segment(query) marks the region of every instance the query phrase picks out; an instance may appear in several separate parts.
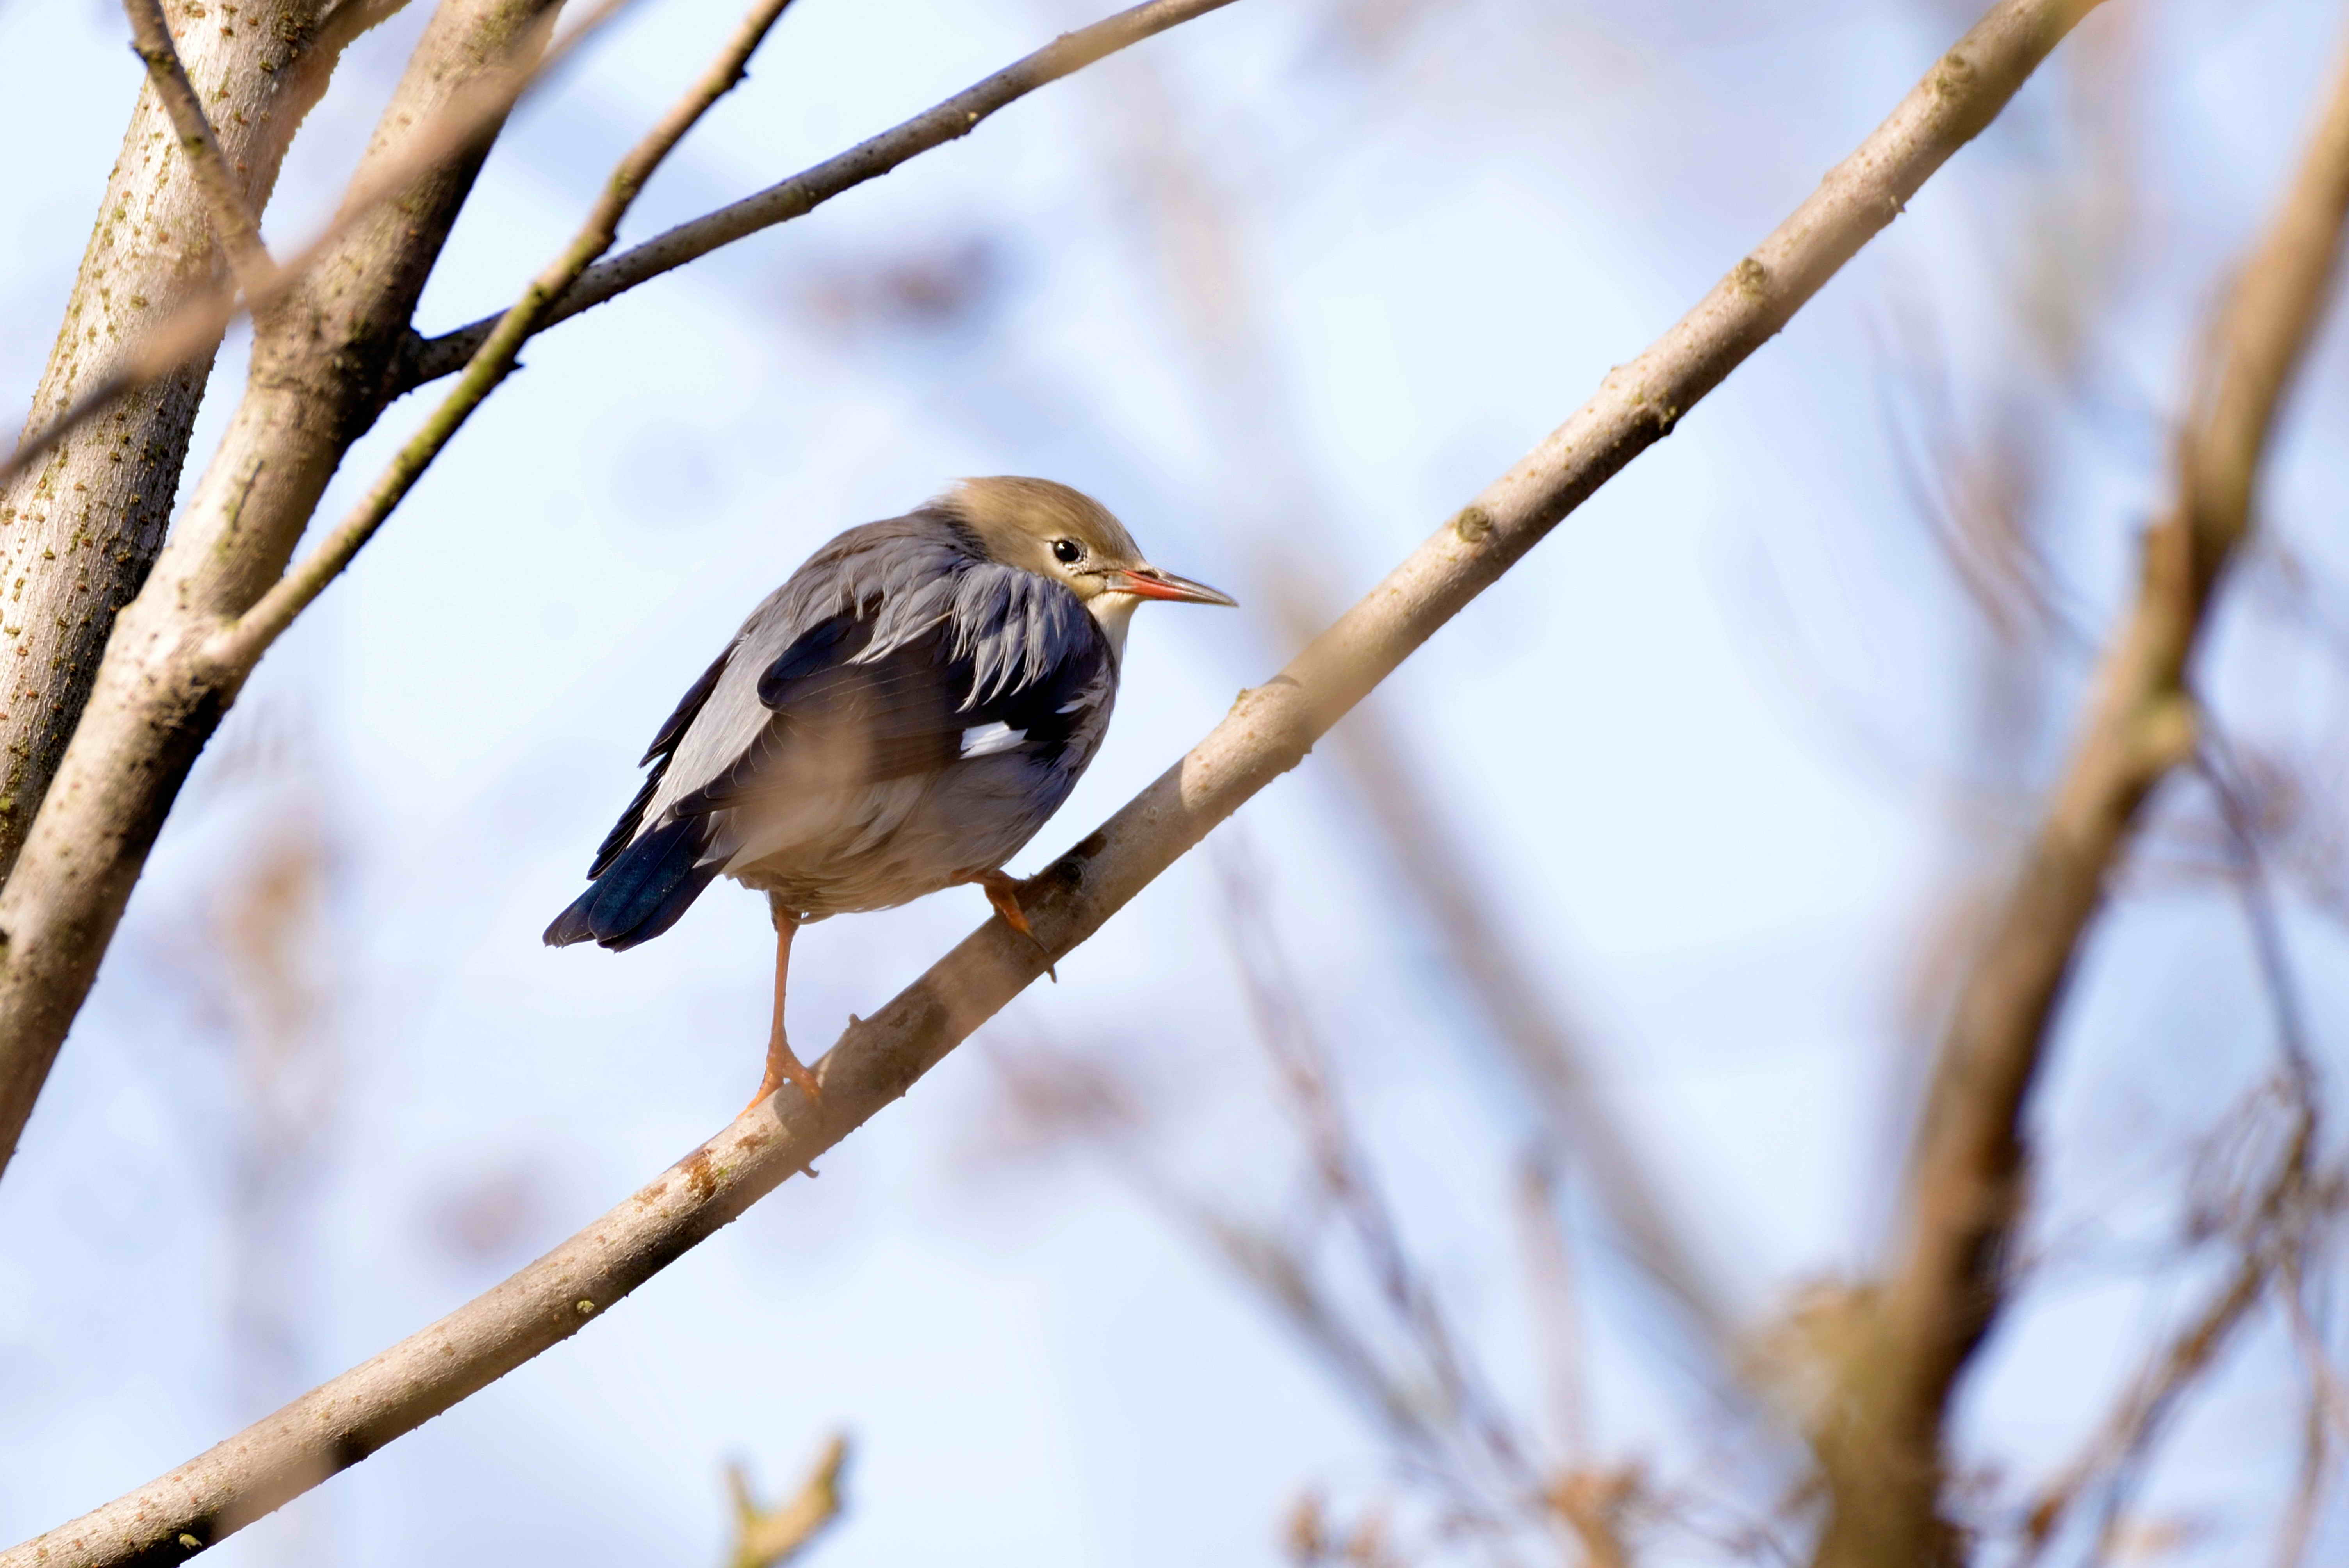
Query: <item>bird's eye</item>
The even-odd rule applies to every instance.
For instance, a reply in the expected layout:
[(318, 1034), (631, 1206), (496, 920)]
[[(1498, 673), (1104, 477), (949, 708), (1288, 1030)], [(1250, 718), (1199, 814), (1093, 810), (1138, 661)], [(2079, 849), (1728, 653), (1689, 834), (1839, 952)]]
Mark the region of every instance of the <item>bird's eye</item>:
[(1082, 547), (1071, 539), (1063, 538), (1054, 541), (1051, 546), (1051, 552), (1057, 561), (1065, 565), (1072, 565), (1081, 559), (1084, 552)]

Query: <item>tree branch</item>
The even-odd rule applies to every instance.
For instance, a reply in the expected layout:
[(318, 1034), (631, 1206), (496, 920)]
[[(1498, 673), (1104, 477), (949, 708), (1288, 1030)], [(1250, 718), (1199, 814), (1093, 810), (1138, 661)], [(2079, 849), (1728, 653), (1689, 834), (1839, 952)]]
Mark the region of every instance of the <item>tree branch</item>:
[(1299, 762), (1329, 726), (1763, 344), (1965, 143), (1983, 129), (2089, 5), (2088, 0), (2002, 0), (1794, 213), (1654, 346), (1606, 377), (1597, 394), (1520, 462), (1462, 510), (1268, 684), (1243, 693), (1229, 715), (1184, 758), (1036, 880), (1027, 903), (1035, 943), (988, 922), (869, 1020), (854, 1021), (817, 1068), (826, 1093), (819, 1107), (793, 1096), (766, 1099), (597, 1222), (492, 1290), (155, 1481), (3, 1555), (1, 1568), (74, 1568), (178, 1561), (180, 1533), (207, 1542), (360, 1459), (572, 1335), (895, 1099), (1055, 960), (1068, 954), (1247, 799)]
[(239, 315), (266, 311), (294, 292), (320, 260), (334, 253), (353, 231), (374, 216), (377, 210), (492, 130), (531, 88), (547, 77), (570, 54), (635, 0), (603, 0), (531, 63), (478, 77), (444, 105), (425, 131), (405, 141), (398, 157), (373, 165), (347, 192), (332, 222), (257, 286), (206, 288), (179, 301), (173, 311), (140, 335), (112, 370), (61, 411), (26, 433), (0, 466), (0, 483), (11, 480), (117, 398), (173, 373), (212, 345)]
[[(493, 124), (351, 229), (256, 325), (250, 377), (216, 450), (145, 585), (116, 620), (94, 683), (0, 897), (0, 1159), (11, 1155), (166, 814), (191, 765), (242, 686), (242, 673), (224, 669), (205, 652), (211, 635), (249, 608), (277, 579), (345, 452), (371, 425), (386, 402), (382, 377), (495, 132)], [(353, 183), (363, 188), (437, 127), (452, 102), (527, 67), (543, 47), (557, 0), (442, 0), (416, 46)]]
[[(825, 201), (888, 172), (916, 155), (972, 132), (982, 120), (1015, 100), (1141, 40), (1230, 4), (1233, 0), (1150, 0), (1060, 38), (926, 111), (825, 161), (749, 197), (685, 223), (591, 268), (559, 298), (534, 330), (543, 330), (751, 233), (804, 215)], [(413, 343), (395, 374), (395, 388), (403, 392), (460, 369), (488, 338), (502, 318), (485, 317), (452, 332)]]
[(123, 0), (134, 37), (133, 50), (147, 66), (150, 82), (171, 121), (237, 287), (254, 297), (274, 273), (254, 214), (236, 188), (215, 132), (176, 48), (160, 0)]
[(1817, 1560), (1828, 1567), (1956, 1562), (1955, 1535), (1938, 1514), (1942, 1419), (1951, 1390), (2003, 1303), (2002, 1258), (2022, 1209), (2024, 1158), (2020, 1122), (2076, 949), (2152, 786), (2194, 751), (2198, 722), (2183, 677), (2224, 564), (2249, 528), (2255, 478), (2274, 416), (2323, 306), (2349, 203), (2349, 59), (2345, 59), (2280, 213), (2245, 263), (2199, 369), (2195, 409), (2178, 443), (2175, 502), (2147, 535), (2138, 600), (2103, 660), (2074, 752), (1984, 947), (1959, 994), (1921, 1114), (1907, 1181), (1904, 1228), (1858, 1343), (1840, 1371), (1845, 1391), (1825, 1439), (1834, 1504)]
[(2206, 1296), (2203, 1306), (2144, 1361), (2106, 1418), (2070, 1464), (2041, 1489), (2025, 1519), (2016, 1568), (2028, 1568), (2042, 1557), (2067, 1515), (2100, 1475), (2127, 1471), (2151, 1449), (2166, 1421), (2194, 1384), (2216, 1363), (2267, 1290), (2289, 1252), (2304, 1243), (2305, 1216), (2317, 1123), (2315, 1108), (2305, 1084), (2294, 1078), (2287, 1082), (2292, 1132), (2240, 1232), (2238, 1257), (2224, 1284)]
[(1374, 704), (1353, 715), (1335, 742), (1399, 872), (1492, 1036), (1500, 1043), (1553, 1136), (1598, 1190), (1621, 1245), (1640, 1272), (1679, 1311), (1720, 1391), (1735, 1393), (1737, 1324), (1713, 1260), (1699, 1247), (1650, 1168), (1646, 1156), (1603, 1100), (1581, 1033), (1534, 977), (1541, 971), (1494, 912), (1467, 869), (1472, 860), (1438, 810)]
[(736, 1528), (727, 1568), (781, 1568), (806, 1549), (843, 1511), (841, 1480), (849, 1455), (849, 1441), (844, 1434), (833, 1436), (797, 1492), (771, 1509), (757, 1504), (741, 1465), (730, 1463), (726, 1473)]
[(240, 676), (252, 668), (268, 647), (356, 556), (479, 406), (512, 371), (523, 345), (543, 319), (550, 306), (615, 240), (618, 224), (652, 174), (693, 125), (745, 76), (748, 62), (791, 0), (758, 0), (706, 71), (614, 170), (590, 212), (564, 251), (535, 277), (472, 356), (460, 380), (334, 531), (208, 645), (209, 657)]
[[(9, 584), (0, 661), (0, 881), (6, 879), (88, 696), (115, 615), (142, 587), (164, 539), (193, 423), (226, 317), (184, 335), (171, 360), (134, 382), (120, 374), (141, 343), (193, 295), (230, 294), (202, 193), (151, 77), (142, 81), (59, 328), (26, 420), (26, 435), (57, 428), (61, 411), (83, 408), (84, 439), (19, 441), (20, 460), (0, 467), (0, 583)], [(393, 6), (359, 7), (329, 0), (247, 0), (234, 27), (217, 8), (177, 43), (186, 68), (211, 87), (220, 152), (248, 211), (264, 206), (294, 130), (322, 91), (345, 45)]]

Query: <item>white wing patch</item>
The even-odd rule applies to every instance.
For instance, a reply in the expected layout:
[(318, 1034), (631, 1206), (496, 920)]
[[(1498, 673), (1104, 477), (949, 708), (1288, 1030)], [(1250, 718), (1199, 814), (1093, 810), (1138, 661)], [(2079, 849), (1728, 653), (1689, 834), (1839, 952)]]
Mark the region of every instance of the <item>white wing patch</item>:
[(959, 756), (964, 758), (984, 757), (1015, 749), (1027, 741), (1027, 732), (999, 721), (963, 729), (960, 737)]

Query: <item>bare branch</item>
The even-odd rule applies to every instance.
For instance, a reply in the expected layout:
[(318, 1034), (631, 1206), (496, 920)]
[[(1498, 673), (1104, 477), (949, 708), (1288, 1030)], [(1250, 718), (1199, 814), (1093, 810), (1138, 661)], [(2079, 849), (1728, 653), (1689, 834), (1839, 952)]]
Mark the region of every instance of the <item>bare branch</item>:
[[(1335, 1089), (1330, 1053), (1306, 1014), (1302, 995), (1262, 902), (1261, 888), (1230, 856), (1218, 856), (1225, 916), (1218, 923), (1242, 982), (1257, 1043), (1269, 1058), (1309, 1159), (1322, 1213), (1341, 1219), (1389, 1321), (1384, 1335), (1373, 1323), (1349, 1329), (1337, 1295), (1313, 1285), (1310, 1245), (1278, 1262), (1296, 1287), (1274, 1293), (1301, 1334), (1316, 1344), (1336, 1332), (1344, 1342), (1368, 1348), (1383, 1342), (1409, 1348), (1411, 1366), (1381, 1373), (1374, 1387), (1348, 1389), (1375, 1408), (1384, 1389), (1424, 1388), (1429, 1396), (1411, 1401), (1421, 1434), (1431, 1440), (1428, 1457), (1448, 1470), (1467, 1460), (1499, 1492), (1524, 1501), (1540, 1495), (1543, 1484), (1510, 1414), (1454, 1331), (1432, 1282), (1413, 1257), (1362, 1142)], [(1344, 1360), (1331, 1358), (1342, 1376)]]
[(575, 1332), (898, 1098), (1055, 960), (1066, 955), (1244, 802), (1294, 765), (1339, 717), (1764, 343), (1964, 144), (1991, 120), (2087, 7), (2078, 0), (2002, 0), (1794, 213), (1655, 345), (1607, 377), (1596, 395), (1506, 474), (1464, 508), (1272, 680), (1250, 691), (1190, 753), (1030, 885), (1030, 943), (991, 920), (870, 1019), (854, 1022), (819, 1065), (822, 1105), (786, 1096), (765, 1100), (588, 1228), (488, 1293), (167, 1475), (0, 1557), (1, 1568), (79, 1568), (165, 1559), (181, 1532), (208, 1542), (224, 1519), (244, 1520), (296, 1494), (320, 1469), (345, 1468)]
[(2320, 1391), (2313, 1387), (2302, 1418), (2301, 1463), (2292, 1496), (2280, 1528), (2275, 1558), (2276, 1568), (2301, 1568), (2323, 1501), (2326, 1484), (2333, 1470), (2328, 1450), (2327, 1426)]
[[(554, 325), (737, 240), (803, 215), (825, 201), (888, 172), (922, 152), (968, 134), (986, 118), (1020, 98), (1143, 39), (1233, 3), (1229, 0), (1149, 0), (1059, 39), (886, 132), (743, 200), (687, 222), (591, 268), (547, 311), (537, 330)], [(464, 366), (499, 324), (498, 317), (485, 317), (456, 331), (417, 343), (397, 375), (399, 391), (429, 382)]]
[(160, 0), (123, 0), (134, 39), (133, 49), (147, 66), (150, 80), (174, 128), (236, 284), (249, 296), (256, 296), (274, 273), (253, 212), (233, 182), (219, 141), (173, 42)]
[(0, 466), (0, 484), (9, 481), (122, 395), (171, 375), (210, 348), (240, 315), (266, 310), (292, 294), (319, 260), (332, 253), (381, 206), (494, 129), (527, 92), (635, 0), (602, 0), (533, 61), (515, 59), (469, 82), (398, 155), (365, 170), (347, 193), (332, 223), (266, 277), (243, 287), (215, 286), (191, 294), (169, 315), (142, 334), (107, 374), (47, 422), (28, 431)]
[[(129, 392), (118, 374), (128, 354), (193, 295), (231, 294), (202, 194), (153, 81), (144, 77), (24, 428), (27, 434), (56, 427), (60, 412), (80, 405), (103, 417), (77, 441), (36, 444), (41, 459), (0, 468), (0, 582), (8, 584), (5, 619), (10, 665), (0, 686), (0, 879), (6, 879), (87, 701), (116, 614), (143, 586), (165, 538), (195, 416), (220, 339), (219, 326), (190, 335), (164, 370)], [(323, 91), (345, 45), (396, 5), (360, 6), (330, 0), (246, 0), (233, 26), (215, 9), (214, 21), (179, 41), (190, 75), (206, 84), (222, 160), (249, 211), (264, 205), (295, 129)]]
[(2021, 1210), (2024, 1156), (2019, 1124), (2075, 953), (2152, 786), (2194, 751), (2198, 720), (2183, 676), (2223, 566), (2250, 525), (2254, 478), (2270, 427), (2325, 302), (2349, 201), (2349, 59), (2344, 61), (2281, 212), (2247, 260), (2199, 369), (2196, 411), (2178, 441), (2176, 501), (2147, 535), (2139, 598), (2104, 659), (2073, 756), (1951, 1014), (1911, 1154), (1903, 1233), (1871, 1305), (1866, 1331), (1840, 1369), (1843, 1395), (1825, 1439), (1835, 1505), (1817, 1560), (1835, 1568), (1891, 1561), (1928, 1563), (1954, 1561), (1956, 1539), (1938, 1512), (1942, 1414), (1952, 1388), (2003, 1302), (2002, 1258)]
[(1430, 928), (1559, 1143), (1591, 1178), (1626, 1253), (1679, 1310), (1723, 1386), (1733, 1386), (1734, 1322), (1715, 1270), (1648, 1169), (1646, 1159), (1599, 1094), (1580, 1033), (1535, 977), (1538, 968), (1495, 915), (1467, 868), (1472, 858), (1437, 810), (1374, 704), (1354, 714), (1334, 739), (1413, 899), (1427, 913)]
[[(204, 652), (211, 634), (249, 608), (277, 580), (345, 452), (382, 412), (382, 374), (490, 146), (487, 131), (350, 230), (331, 253), (256, 323), (250, 375), (213, 455), (137, 595), (116, 616), (103, 657), (0, 898), (0, 1156), (11, 1155), (178, 788), (242, 685)], [(362, 183), (392, 163), (475, 86), (528, 67), (551, 31), (557, 0), (439, 0), (359, 166)]]
[(2288, 1255), (2279, 1265), (2284, 1274), (2286, 1288), (2278, 1295), (2295, 1349), (2300, 1356), (2323, 1416), (2333, 1433), (2334, 1441), (2349, 1449), (2349, 1392), (2323, 1345), (2302, 1296), (2303, 1283), (2295, 1259)]
[(207, 653), (219, 665), (241, 676), (359, 552), (479, 406), (512, 370), (522, 346), (544, 318), (551, 301), (560, 296), (614, 241), (620, 222), (655, 170), (683, 137), (715, 103), (744, 77), (749, 59), (790, 4), (790, 0), (759, 0), (704, 72), (615, 169), (585, 220), (562, 253), (535, 277), (476, 351), (458, 384), (397, 454), (349, 513), (308, 557), (293, 566), (259, 601), (212, 641)]
[(796, 1557), (842, 1513), (841, 1480), (850, 1451), (846, 1435), (838, 1433), (830, 1439), (808, 1477), (796, 1492), (771, 1509), (757, 1505), (743, 1470), (738, 1463), (728, 1466), (727, 1477), (736, 1527), (727, 1568), (781, 1568)]
[(2249, 1249), (2225, 1282), (2176, 1335), (2147, 1358), (2120, 1400), (2080, 1453), (2033, 1502), (2027, 1519), (2020, 1564), (2038, 1560), (2075, 1503), (2099, 1476), (2128, 1465), (2150, 1446), (2164, 1420), (2192, 1385), (2214, 1364), (2266, 1289), (2272, 1266), (2260, 1247)]

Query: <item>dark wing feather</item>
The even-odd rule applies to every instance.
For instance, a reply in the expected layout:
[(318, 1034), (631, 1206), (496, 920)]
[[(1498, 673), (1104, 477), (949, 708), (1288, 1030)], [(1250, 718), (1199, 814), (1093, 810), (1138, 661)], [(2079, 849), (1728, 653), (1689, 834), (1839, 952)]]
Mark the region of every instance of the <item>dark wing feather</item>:
[(605, 874), (638, 831), (646, 810), (659, 787), (677, 746), (714, 690), (731, 653), (719, 655), (687, 692), (655, 737), (638, 766), (650, 765), (639, 790), (598, 849), (588, 873), (591, 880)]
[(875, 605), (833, 616), (806, 630), (761, 676), (757, 695), (775, 717), (733, 765), (672, 808), (679, 817), (710, 812), (772, 786), (780, 760), (795, 746), (825, 744), (826, 735), (853, 736), (856, 776), (835, 781), (856, 786), (943, 770), (961, 758), (964, 731), (998, 723), (1025, 733), (1024, 748), (1040, 762), (1056, 761), (1077, 725), (1080, 695), (1101, 686), (1113, 655), (1091, 615), (1060, 585), (1006, 571), (998, 578), (1011, 599), (1039, 598), (1038, 589), (1066, 600), (1040, 609), (1018, 603), (976, 622), (957, 606), (928, 627), (874, 655)]
[(680, 740), (709, 698), (731, 652), (730, 647), (692, 685), (655, 737), (642, 761), (651, 765), (638, 792), (599, 847), (589, 872), (590, 886), (550, 924), (543, 936), (547, 944), (560, 946), (592, 940), (615, 950), (635, 945), (669, 928), (717, 873), (717, 866), (701, 866), (702, 825), (673, 824), (639, 836), (638, 830)]

